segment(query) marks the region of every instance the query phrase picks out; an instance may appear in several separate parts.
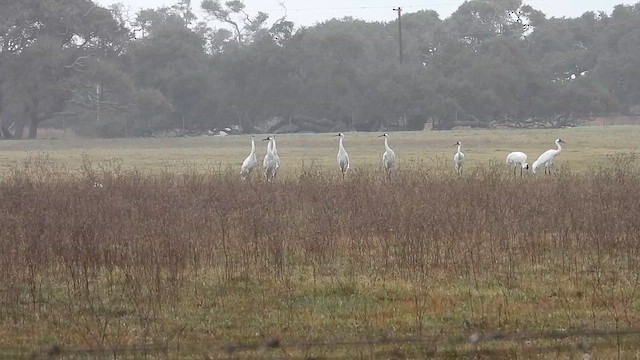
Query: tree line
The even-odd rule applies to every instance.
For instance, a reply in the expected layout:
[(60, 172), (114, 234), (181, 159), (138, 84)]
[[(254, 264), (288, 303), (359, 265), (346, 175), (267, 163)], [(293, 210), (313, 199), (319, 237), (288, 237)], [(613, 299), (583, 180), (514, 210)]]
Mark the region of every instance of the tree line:
[(285, 17), (271, 20), (265, 12), (250, 13), (242, 1), (204, 0), (201, 5), (204, 16), (197, 17), (189, 0), (179, 0), (174, 6), (140, 10), (134, 14), (121, 4), (105, 8), (89, 0), (0, 0), (0, 137), (35, 138), (39, 126), (70, 127), (86, 135), (106, 137), (143, 136), (170, 129), (198, 132), (235, 125), (247, 132), (265, 131), (279, 119), (282, 132), (301, 130), (292, 125), (304, 123), (310, 131), (402, 129), (450, 129), (456, 126), (560, 127), (573, 125), (595, 116), (638, 113), (640, 105), (640, 4), (616, 6), (611, 14), (590, 11), (577, 18), (548, 18), (544, 13), (518, 0), (465, 1), (450, 17), (442, 20), (435, 11), (420, 11), (401, 15), (402, 63), (399, 55), (398, 22), (366, 22), (349, 18), (327, 20), (313, 26), (299, 27)]

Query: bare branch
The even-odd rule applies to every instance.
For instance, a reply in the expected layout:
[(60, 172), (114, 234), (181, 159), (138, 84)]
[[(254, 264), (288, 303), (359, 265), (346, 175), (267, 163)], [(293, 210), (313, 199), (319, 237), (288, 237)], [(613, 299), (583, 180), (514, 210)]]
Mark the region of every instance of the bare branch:
[(284, 14), (282, 17), (275, 21), (276, 23), (280, 23), (285, 21), (288, 13), (288, 9), (287, 9), (285, 1), (281, 0), (282, 1), (278, 1), (279, 6), (283, 8), (284, 10)]
[(588, 48), (581, 42), (583, 41), (579, 41), (578, 43), (573, 44), (573, 46), (577, 47), (582, 50), (587, 50)]
[(82, 17), (85, 18), (98, 6), (91, 6), (88, 10)]
[(79, 56), (79, 57), (75, 59), (73, 63), (69, 65), (65, 65), (65, 68), (71, 68), (78, 71), (84, 71), (75, 67), (78, 66), (82, 68), (85, 66), (81, 61), (93, 56), (93, 54), (87, 54), (89, 55)]
[(243, 10), (240, 10), (241, 13), (245, 16), (246, 20), (249, 24), (252, 24), (253, 22), (250, 17), (248, 13)]

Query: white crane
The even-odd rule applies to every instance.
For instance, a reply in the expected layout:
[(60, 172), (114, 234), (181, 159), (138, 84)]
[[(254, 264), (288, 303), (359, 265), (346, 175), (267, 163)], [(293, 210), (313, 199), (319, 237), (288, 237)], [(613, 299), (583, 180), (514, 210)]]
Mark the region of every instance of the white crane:
[(390, 180), (391, 174), (395, 169), (396, 163), (396, 157), (394, 151), (389, 147), (388, 143), (389, 133), (384, 133), (378, 137), (385, 137), (385, 151), (382, 156), (383, 169), (388, 180), (389, 178)]
[(344, 178), (346, 173), (349, 169), (350, 164), (349, 159), (349, 157), (343, 145), (343, 140), (344, 136), (343, 132), (338, 134), (334, 136), (340, 137), (339, 142), (339, 148), (337, 156), (337, 161), (340, 167), (342, 174), (343, 180)]
[(263, 166), (266, 179), (270, 182), (275, 178), (278, 169), (277, 164), (277, 159), (273, 152), (273, 145), (272, 143), (273, 139), (270, 135), (262, 141), (268, 141), (267, 147), (267, 151), (263, 161)]
[(521, 178), (523, 175), (523, 169), (529, 169), (529, 166), (527, 162), (527, 156), (524, 152), (513, 152), (509, 153), (506, 159), (506, 163), (514, 166), (514, 177), (516, 174), (516, 170), (519, 165), (521, 169)]
[(458, 175), (462, 175), (464, 162), (465, 161), (465, 157), (464, 153), (461, 152), (461, 142), (459, 141), (453, 145), (458, 147), (457, 151), (453, 158), (454, 162), (454, 166), (455, 170)]
[[(272, 137), (272, 151), (275, 156), (276, 160), (276, 170), (278, 170), (280, 166), (280, 159), (277, 150), (276, 141), (276, 137), (274, 134)], [(275, 175), (274, 176), (275, 178)]]
[(256, 168), (257, 162), (255, 151), (255, 138), (252, 134), (251, 139), (251, 152), (243, 162), (242, 164), (240, 173), (242, 180), (246, 180), (250, 176), (251, 172)]
[(545, 168), (545, 174), (551, 174), (551, 168), (553, 164), (555, 157), (561, 153), (562, 149), (560, 143), (566, 143), (559, 138), (554, 141), (558, 149), (550, 149), (541, 154), (536, 161), (532, 164), (532, 170), (535, 175), (538, 168), (543, 167)]

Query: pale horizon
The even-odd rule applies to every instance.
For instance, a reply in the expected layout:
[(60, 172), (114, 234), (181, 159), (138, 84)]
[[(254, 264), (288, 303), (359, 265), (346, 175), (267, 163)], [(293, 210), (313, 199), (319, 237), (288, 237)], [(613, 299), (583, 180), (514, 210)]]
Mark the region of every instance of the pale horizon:
[[(311, 26), (317, 23), (336, 18), (350, 17), (367, 21), (377, 21), (384, 22), (393, 21), (398, 15), (392, 8), (399, 6), (403, 8), (404, 13), (411, 13), (423, 10), (433, 10), (437, 12), (442, 20), (448, 17), (465, 1), (457, 0), (434, 0), (430, 1), (418, 0), (390, 1), (344, 0), (326, 0), (320, 5), (311, 4), (307, 1), (301, 0), (245, 0), (248, 12), (254, 14), (260, 11), (268, 13), (271, 20), (278, 19), (285, 15), (285, 11), (279, 3), (284, 3), (287, 9), (286, 13), (287, 19), (291, 21), (297, 26)], [(530, 0), (523, 2), (543, 12), (549, 17), (577, 17), (588, 11), (603, 11), (610, 14), (615, 6), (619, 4), (631, 4), (627, 1), (603, 0), (587, 0), (578, 2), (571, 0)], [(121, 3), (134, 13), (143, 8), (157, 8), (176, 4), (178, 0), (173, 1), (167, 0), (94, 0), (102, 6), (107, 6), (117, 3)], [(200, 0), (192, 0), (192, 8), (201, 19), (204, 13), (200, 7)]]

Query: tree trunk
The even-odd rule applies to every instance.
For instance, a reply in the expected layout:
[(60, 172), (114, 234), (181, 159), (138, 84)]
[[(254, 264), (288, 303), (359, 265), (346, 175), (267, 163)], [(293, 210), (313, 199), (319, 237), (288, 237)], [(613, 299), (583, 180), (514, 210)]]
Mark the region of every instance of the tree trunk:
[(2, 121), (2, 119), (0, 119), (0, 139), (12, 139), (13, 137), (13, 135), (9, 129)]
[(24, 120), (21, 120), (16, 122), (14, 133), (14, 138), (18, 139), (22, 139), (24, 134), (25, 123)]
[(37, 117), (32, 117), (30, 120), (29, 127), (29, 131), (28, 138), (31, 139), (35, 139), (37, 135), (37, 129), (39, 121), (38, 121)]

